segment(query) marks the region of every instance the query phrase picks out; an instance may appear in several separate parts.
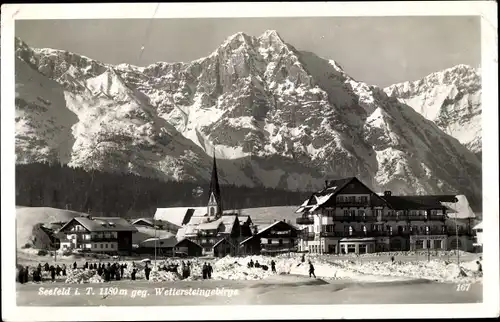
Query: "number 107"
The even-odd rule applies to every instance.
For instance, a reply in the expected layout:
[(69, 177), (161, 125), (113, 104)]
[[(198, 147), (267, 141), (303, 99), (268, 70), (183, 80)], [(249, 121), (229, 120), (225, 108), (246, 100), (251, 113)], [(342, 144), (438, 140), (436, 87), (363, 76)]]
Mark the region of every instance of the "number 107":
[(461, 291), (461, 292), (465, 291), (469, 291), (471, 284), (469, 283), (465, 283), (467, 284), (458, 284), (457, 287), (456, 291)]

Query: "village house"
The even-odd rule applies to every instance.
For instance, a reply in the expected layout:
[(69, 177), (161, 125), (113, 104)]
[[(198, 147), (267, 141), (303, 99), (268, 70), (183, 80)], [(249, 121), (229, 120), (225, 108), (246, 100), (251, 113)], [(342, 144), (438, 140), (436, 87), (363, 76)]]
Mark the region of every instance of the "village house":
[(52, 250), (56, 250), (60, 248), (61, 239), (65, 239), (65, 235), (58, 232), (50, 227), (46, 227), (44, 223), (39, 223), (34, 225), (32, 231), (32, 237), (31, 239), (32, 247), (36, 249)]
[(457, 221), (450, 222), (448, 212), (454, 212), (451, 206), (458, 201), (455, 195), (422, 196), (393, 196), (391, 192), (387, 191), (382, 195), (376, 194), (355, 177), (326, 182), (324, 189), (314, 194), (299, 207), (296, 212), (302, 215), (295, 220), (302, 230), (299, 246), (299, 250), (314, 253), (367, 253), (389, 251), (422, 250), (422, 249), (435, 250), (459, 249), (468, 250), (471, 238), (470, 229), (466, 221), (461, 221), (458, 226)]
[(75, 217), (60, 228), (59, 232), (65, 234), (66, 238), (62, 239), (60, 243), (62, 249), (66, 249), (70, 250), (77, 249), (87, 252), (94, 252), (114, 254), (130, 254), (132, 250), (132, 235), (138, 230), (126, 220), (118, 217)]
[(218, 180), (216, 161), (214, 156), (213, 161), (212, 175), (210, 184), (208, 202), (206, 207), (185, 208), (159, 208), (155, 214), (155, 219), (160, 219), (168, 221), (181, 226), (178, 230), (176, 236), (178, 240), (188, 239), (197, 245), (201, 246), (203, 255), (214, 255), (218, 256), (237, 255), (240, 249), (239, 245), (242, 240), (252, 235), (252, 219), (248, 216), (240, 216), (238, 211), (224, 211), (222, 201), (221, 192)]
[(298, 250), (297, 243), (299, 237), (299, 233), (296, 227), (293, 226), (284, 221), (277, 221), (261, 230), (256, 234), (243, 240), (240, 244), (242, 254), (249, 255), (265, 254), (266, 255), (273, 255), (281, 253), (295, 252)]

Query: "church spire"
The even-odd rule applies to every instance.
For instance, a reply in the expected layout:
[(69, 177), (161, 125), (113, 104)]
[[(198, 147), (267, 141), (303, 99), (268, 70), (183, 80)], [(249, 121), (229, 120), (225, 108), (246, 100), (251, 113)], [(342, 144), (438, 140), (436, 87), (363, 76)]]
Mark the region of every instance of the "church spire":
[(222, 201), (218, 179), (217, 167), (216, 163), (215, 152), (214, 150), (213, 161), (213, 166), (211, 179), (209, 192), (208, 209), (208, 215), (211, 216), (220, 217), (222, 214)]

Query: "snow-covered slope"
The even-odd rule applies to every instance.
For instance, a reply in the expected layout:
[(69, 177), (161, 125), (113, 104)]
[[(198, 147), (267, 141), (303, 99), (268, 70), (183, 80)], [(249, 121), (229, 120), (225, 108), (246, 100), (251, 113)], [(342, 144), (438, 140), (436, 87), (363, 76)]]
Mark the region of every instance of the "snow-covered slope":
[(457, 66), (432, 74), (418, 81), (399, 83), (384, 89), (388, 95), (397, 97), (399, 100), (412, 107), (426, 118), (434, 122), (444, 131), (457, 139), (475, 154), (482, 151), (481, 136), (481, 80), (480, 71), (466, 65), (457, 65)]
[[(75, 139), (69, 163), (77, 166), (96, 167), (112, 171), (128, 171), (164, 178), (189, 179), (208, 178), (207, 158), (214, 150), (219, 160), (221, 181), (250, 186), (260, 185), (293, 189), (318, 189), (326, 178), (356, 176), (375, 189), (388, 189), (401, 193), (445, 193), (479, 194), (481, 187), (481, 165), (478, 159), (455, 139), (396, 98), (388, 97), (382, 89), (353, 80), (334, 60), (325, 60), (312, 53), (299, 51), (287, 43), (274, 31), (267, 31), (258, 38), (239, 33), (230, 37), (209, 56), (189, 63), (158, 63), (145, 67), (127, 65), (109, 66), (76, 54), (50, 49), (32, 49), (18, 40), (17, 55), (39, 72), (60, 83), (64, 88), (66, 107), (79, 116), (72, 133)], [(103, 146), (100, 153), (95, 152), (98, 146)]]

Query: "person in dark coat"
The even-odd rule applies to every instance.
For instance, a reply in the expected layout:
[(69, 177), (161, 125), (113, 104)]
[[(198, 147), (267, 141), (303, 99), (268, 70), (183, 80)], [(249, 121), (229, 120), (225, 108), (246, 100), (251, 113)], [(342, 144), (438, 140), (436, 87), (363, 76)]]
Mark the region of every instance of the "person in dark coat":
[(122, 278), (124, 274), (125, 265), (121, 264), (120, 267), (120, 271)]
[(106, 267), (104, 270), (104, 278), (105, 282), (109, 282), (110, 280), (110, 268)]
[(394, 263), (395, 259), (395, 257), (393, 256), (391, 256), (391, 262)]
[(145, 268), (145, 272), (146, 280), (149, 280), (149, 277), (151, 269), (149, 268), (147, 264), (146, 264)]
[(56, 275), (59, 276), (61, 275), (62, 270), (60, 266), (58, 265), (57, 264), (56, 271)]
[(136, 280), (136, 274), (137, 272), (135, 268), (134, 268), (131, 273), (131, 280)]
[(208, 274), (207, 273), (207, 267), (208, 269), (207, 263), (204, 263), (202, 267), (202, 275), (203, 279), (207, 279)]
[(37, 269), (38, 270), (34, 270), (32, 273), (33, 281), (36, 282), (40, 282), (41, 280), (40, 273), (39, 275), (39, 270)]
[(211, 279), (212, 276), (213, 268), (210, 263), (209, 263), (207, 267), (207, 273), (208, 279)]
[(27, 265), (24, 272), (24, 283), (27, 283), (29, 280), (29, 268)]
[(311, 261), (309, 261), (309, 275), (310, 277), (314, 276), (315, 279), (316, 277), (316, 276), (314, 272), (315, 270), (313, 265)]
[(37, 267), (37, 271), (40, 272), (41, 275), (42, 267), (40, 263), (39, 263)]
[(120, 268), (117, 267), (116, 270), (115, 274), (115, 278), (118, 282), (120, 280), (121, 276), (120, 272)]
[(86, 269), (90, 268), (89, 267), (88, 261), (87, 263), (86, 261), (83, 268)]
[(304, 263), (305, 261), (305, 255), (303, 254), (301, 258), (301, 262)]
[(482, 266), (480, 262), (481, 261), (476, 261), (476, 263), (478, 266), (478, 272), (481, 272), (482, 274)]
[(260, 265), (258, 261), (256, 260), (254, 267), (256, 268), (260, 268)]
[(53, 282), (55, 281), (56, 271), (56, 270), (53, 265), (52, 267), (51, 265), (50, 270), (51, 278)]
[(271, 268), (273, 273), (276, 273), (276, 269), (275, 265), (276, 265), (273, 259), (271, 262)]
[(18, 275), (17, 277), (17, 281), (22, 284), (24, 284), (25, 269), (22, 265), (19, 269)]
[(62, 275), (65, 276), (66, 276), (66, 269), (67, 269), (65, 264), (63, 264), (62, 267)]
[(254, 267), (254, 263), (252, 259), (251, 259), (249, 263), (249, 267), (252, 268)]
[(76, 271), (77, 265), (76, 260), (73, 265), (73, 269), (75, 269)]
[(50, 269), (49, 264), (47, 263), (45, 263), (44, 268), (45, 271), (49, 271)]

